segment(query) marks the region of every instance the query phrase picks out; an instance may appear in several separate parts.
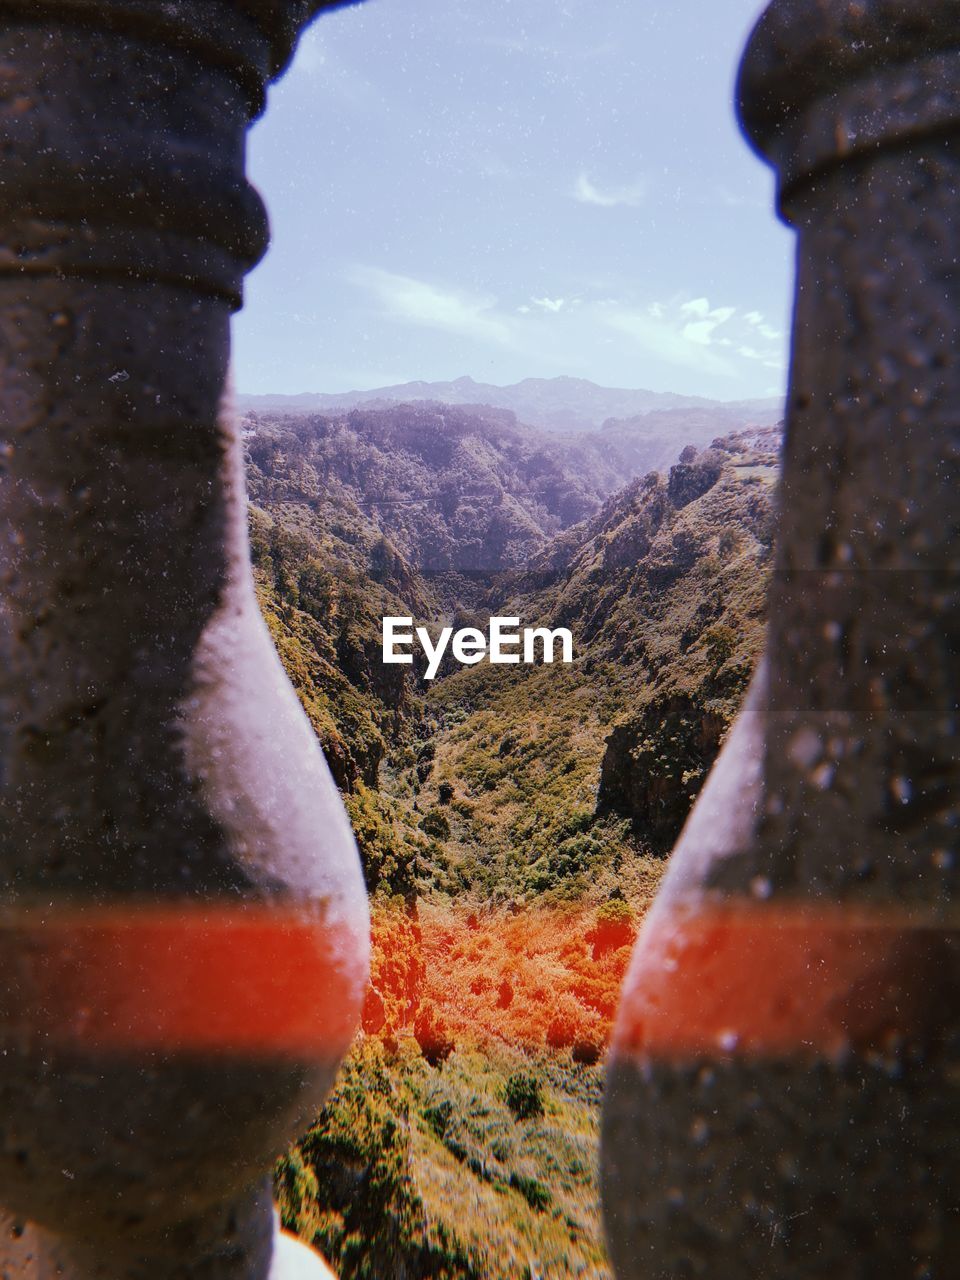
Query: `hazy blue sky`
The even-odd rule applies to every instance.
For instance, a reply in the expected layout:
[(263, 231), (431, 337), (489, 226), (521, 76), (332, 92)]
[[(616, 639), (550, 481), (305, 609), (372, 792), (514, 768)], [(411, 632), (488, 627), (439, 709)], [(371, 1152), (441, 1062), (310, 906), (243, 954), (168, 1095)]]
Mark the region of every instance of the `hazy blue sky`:
[(740, 50), (762, 6), (757, 0), (372, 0), (324, 16), (312, 28), (252, 137), (250, 169), (270, 208), (274, 237), (267, 259), (248, 280), (247, 305), (234, 327), (237, 388), (245, 392), (342, 391), (417, 379), (452, 379), (463, 374), (502, 385), (527, 376), (574, 375), (611, 385), (737, 398), (783, 392), (793, 243), (772, 212), (773, 176), (749, 151), (733, 120), (733, 82)]

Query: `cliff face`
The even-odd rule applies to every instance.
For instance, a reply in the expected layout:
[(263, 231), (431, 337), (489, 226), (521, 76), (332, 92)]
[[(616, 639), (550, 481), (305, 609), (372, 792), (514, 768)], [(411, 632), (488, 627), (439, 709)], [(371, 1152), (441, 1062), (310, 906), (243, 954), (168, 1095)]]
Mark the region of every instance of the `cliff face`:
[[(628, 545), (640, 555), (619, 574), (639, 623), (634, 645), (646, 679), (637, 680), (617, 725), (607, 739), (598, 782), (597, 809), (629, 817), (634, 831), (657, 853), (669, 852), (737, 711), (764, 642), (763, 608), (770, 557), (778, 433), (770, 431), (728, 436), (700, 455), (691, 450), (648, 495), (644, 510), (628, 514), (609, 532), (607, 547)], [(652, 537), (651, 507), (658, 523)]]
[(332, 486), (326, 490), (282, 432), (264, 438), (248, 437), (249, 531), (254, 574), (261, 609), (281, 657), (318, 736), (339, 787), (352, 793), (360, 783), (376, 787), (385, 754), (408, 736), (422, 712), (418, 681), (407, 668), (382, 665), (380, 646), (380, 619), (386, 614), (432, 615), (437, 607), (428, 585), (363, 512)]
[(654, 697), (631, 722), (616, 727), (607, 739), (599, 778), (598, 811), (614, 810), (629, 815), (635, 830), (641, 832), (653, 850), (666, 853), (671, 848), (717, 753), (730, 719), (720, 706), (710, 706), (695, 692), (679, 691)]

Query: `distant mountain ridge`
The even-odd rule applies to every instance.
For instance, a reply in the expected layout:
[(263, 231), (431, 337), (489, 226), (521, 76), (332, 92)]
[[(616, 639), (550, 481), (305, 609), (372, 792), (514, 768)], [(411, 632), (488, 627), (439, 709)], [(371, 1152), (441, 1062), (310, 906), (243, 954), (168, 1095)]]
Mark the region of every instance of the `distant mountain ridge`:
[[(600, 429), (560, 435), (518, 422), (512, 410), (426, 401), (334, 411), (328, 414), (251, 412), (245, 418), (250, 496), (259, 507), (270, 509), (278, 503), (299, 502), (330, 530), (352, 528), (352, 546), (386, 540), (412, 570), (429, 573), (494, 574), (528, 565), (555, 535), (596, 514), (606, 500), (635, 477), (672, 467), (685, 444), (703, 448), (726, 433), (717, 411), (700, 408), (659, 410), (624, 421), (610, 420)], [(774, 430), (750, 424), (754, 433)]]
[(773, 425), (782, 417), (783, 405), (780, 398), (739, 401), (724, 401), (637, 389), (605, 388), (585, 379), (564, 376), (550, 379), (529, 378), (503, 388), (462, 377), (450, 382), (413, 382), (370, 390), (332, 394), (307, 392), (295, 395), (237, 395), (239, 411), (298, 414), (328, 412), (360, 406), (379, 407), (422, 400), (451, 405), (482, 405), (510, 410), (522, 422), (551, 431), (573, 432), (597, 429), (610, 420), (631, 419), (650, 413), (677, 410), (696, 410), (716, 415), (718, 434), (726, 424), (732, 430), (748, 421), (759, 426)]

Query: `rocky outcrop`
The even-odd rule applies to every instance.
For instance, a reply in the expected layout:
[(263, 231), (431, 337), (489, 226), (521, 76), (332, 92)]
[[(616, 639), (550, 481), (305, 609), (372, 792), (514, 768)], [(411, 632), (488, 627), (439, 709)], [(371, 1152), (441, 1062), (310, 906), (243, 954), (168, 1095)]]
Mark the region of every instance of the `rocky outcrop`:
[(597, 809), (602, 813), (612, 811), (631, 817), (635, 829), (656, 852), (669, 851), (713, 762), (729, 722), (728, 714), (717, 706), (708, 706), (697, 694), (674, 692), (651, 700), (637, 718), (615, 728), (608, 739), (601, 770)]

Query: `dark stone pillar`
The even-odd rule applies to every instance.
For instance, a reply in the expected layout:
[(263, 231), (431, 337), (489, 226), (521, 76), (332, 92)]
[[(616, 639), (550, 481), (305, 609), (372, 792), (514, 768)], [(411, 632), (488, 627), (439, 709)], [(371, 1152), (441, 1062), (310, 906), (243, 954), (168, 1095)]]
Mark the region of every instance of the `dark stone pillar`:
[(266, 248), (263, 204), (243, 176), (245, 132), (318, 0), (0, 0), (0, 1202), (11, 1216), (9, 1241), (0, 1241), (0, 1273), (39, 1275), (60, 1264), (70, 1277), (266, 1277), (275, 1236), (265, 1171), (324, 1094), (357, 1021), (366, 973), (367, 911), (358, 858), (337, 792), (259, 616), (248, 565), (240, 439), (224, 397), (231, 311), (239, 306), (242, 277)]
[(781, 213), (798, 231), (797, 297), (776, 570), (771, 592), (768, 661), (678, 844), (664, 889), (638, 940), (619, 1015), (604, 1122), (604, 1201), (612, 1253), (619, 1277), (803, 1278), (921, 1280), (955, 1275), (960, 1249), (957, 1166), (960, 970), (956, 935), (960, 774), (957, 727), (960, 704), (960, 363), (960, 36), (953, 2), (779, 0), (768, 8), (748, 45), (739, 87), (743, 127), (779, 172)]

